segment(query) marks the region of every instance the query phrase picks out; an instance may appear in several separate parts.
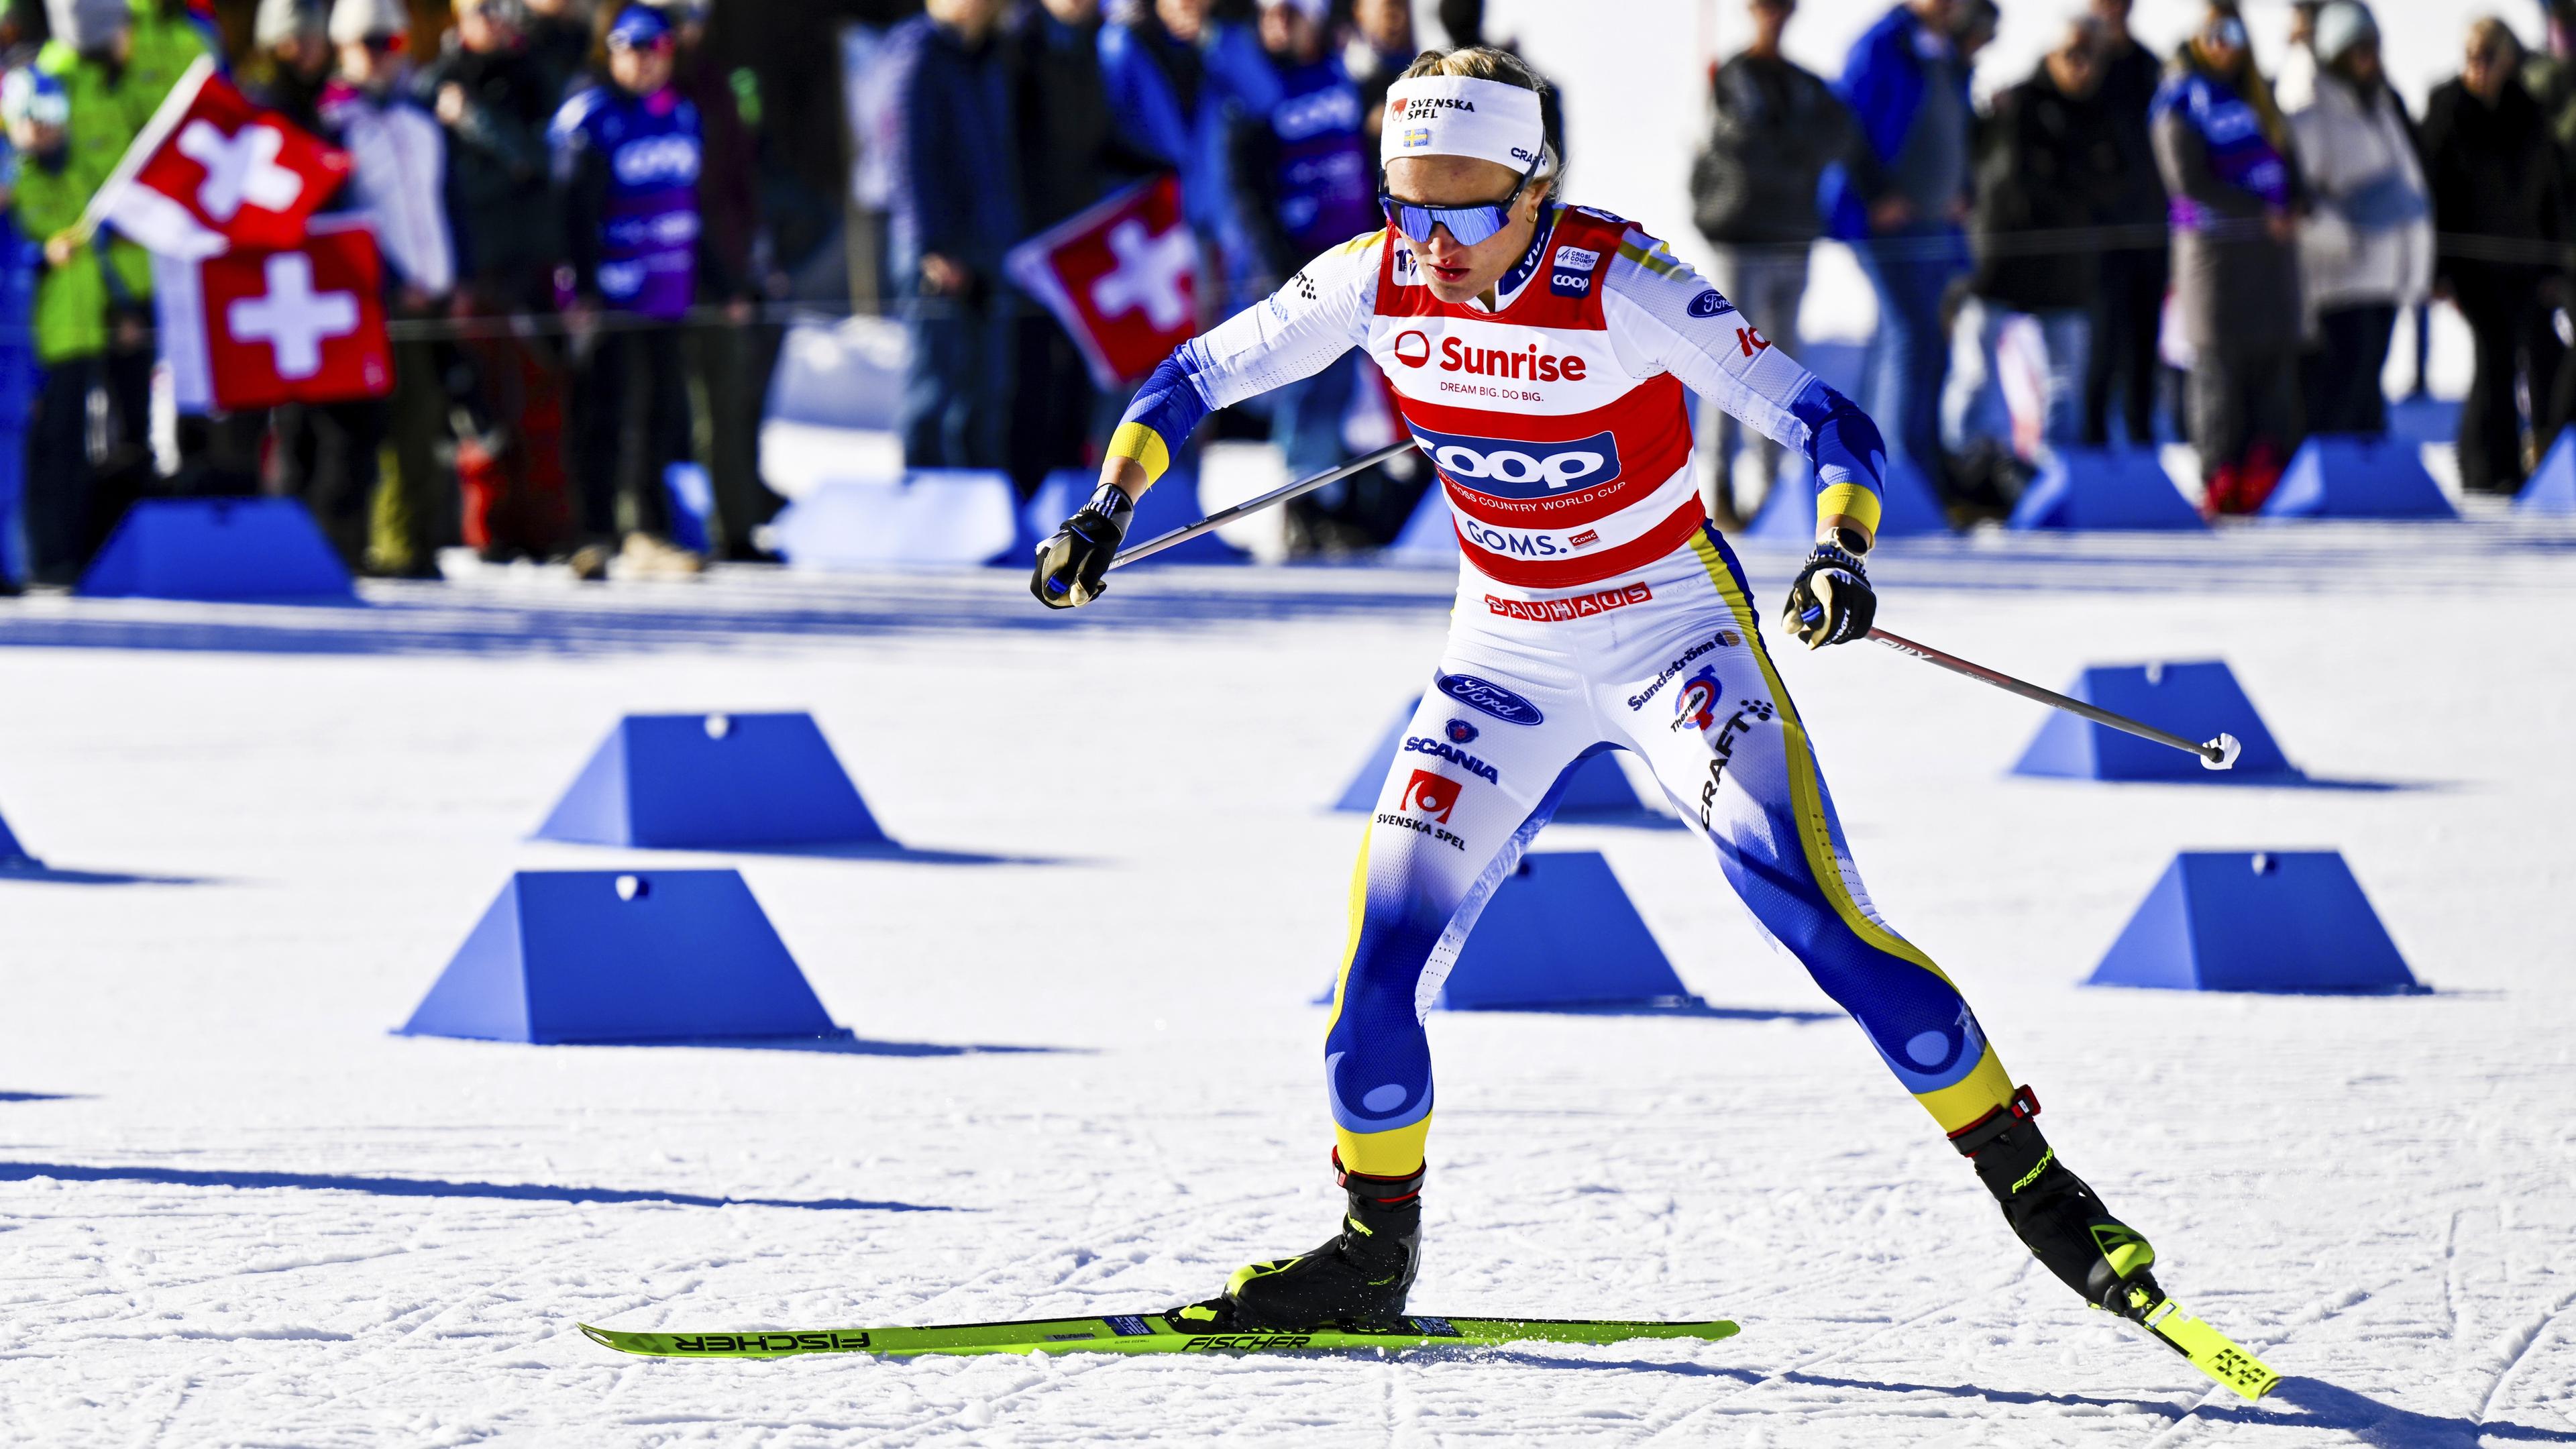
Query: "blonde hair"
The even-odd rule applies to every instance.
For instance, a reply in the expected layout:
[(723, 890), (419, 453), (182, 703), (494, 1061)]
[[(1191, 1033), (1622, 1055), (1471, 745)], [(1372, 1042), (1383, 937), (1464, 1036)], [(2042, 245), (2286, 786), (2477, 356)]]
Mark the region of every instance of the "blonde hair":
[[(1423, 50), (1399, 76), (1399, 80), (1439, 75), (1478, 79), (1519, 87), (1537, 93), (1545, 117), (1553, 94), (1551, 86), (1515, 54), (1486, 44), (1443, 51)], [(1530, 174), (1529, 187), (1542, 195), (1552, 192), (1558, 179), (1560, 159), (1553, 137), (1543, 137), (1537, 166)]]
[(2491, 14), (2482, 16), (2472, 22), (2467, 31), (2468, 46), (2476, 48), (2498, 47), (2501, 51), (2501, 64), (2508, 69), (2518, 66), (2524, 54), (2524, 47), (2518, 34), (2500, 17)]

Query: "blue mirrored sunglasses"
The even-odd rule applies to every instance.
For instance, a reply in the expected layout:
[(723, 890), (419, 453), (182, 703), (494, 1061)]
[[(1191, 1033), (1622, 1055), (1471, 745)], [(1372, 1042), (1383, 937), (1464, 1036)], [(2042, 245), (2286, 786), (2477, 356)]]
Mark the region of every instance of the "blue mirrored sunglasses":
[(1539, 161), (1533, 160), (1512, 192), (1503, 202), (1459, 207), (1433, 207), (1400, 202), (1382, 188), (1378, 196), (1379, 206), (1396, 230), (1414, 242), (1427, 243), (1437, 228), (1445, 226), (1459, 246), (1474, 246), (1500, 233), (1508, 224), (1510, 212), (1538, 169)]

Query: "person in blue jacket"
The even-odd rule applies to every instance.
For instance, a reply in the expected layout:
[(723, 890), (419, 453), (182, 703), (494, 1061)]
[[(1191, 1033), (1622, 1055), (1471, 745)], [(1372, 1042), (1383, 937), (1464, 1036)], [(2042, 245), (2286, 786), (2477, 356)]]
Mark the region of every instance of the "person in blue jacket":
[(670, 464), (691, 459), (691, 417), (678, 327), (688, 318), (700, 273), (714, 264), (703, 252), (697, 194), (703, 138), (697, 109), (671, 86), (675, 38), (659, 10), (628, 4), (605, 32), (608, 79), (566, 100), (549, 132), (563, 204), (576, 372), (572, 397), (581, 529), (587, 541), (573, 556), (574, 572), (586, 580), (605, 576), (608, 547), (620, 528), (618, 496), (627, 496), (633, 516), (621, 552), (640, 573), (693, 574), (700, 560), (674, 545), (665, 474)]
[(1835, 89), (1858, 120), (1865, 142), (1844, 166), (1828, 172), (1820, 192), (1832, 236), (1851, 242), (1878, 298), (1881, 316), (1859, 402), (1886, 425), (1890, 456), (1910, 464), (1936, 489), (1946, 486), (1939, 440), (1938, 403), (1947, 378), (1948, 345), (1941, 318), (1943, 292), (1970, 263), (1962, 228), (1972, 201), (1970, 68), (1957, 41), (1971, 6), (1961, 0), (1904, 0), (1854, 43)]
[(1266, 277), (1249, 228), (1231, 143), (1235, 125), (1269, 116), (1281, 96), (1279, 83), (1251, 27), (1210, 19), (1211, 0), (1119, 0), (1098, 39), (1103, 75), (1115, 123), (1127, 145), (1172, 167), (1179, 175), (1184, 216), (1204, 248), (1202, 275), (1220, 283), (1200, 288), (1205, 323), (1277, 285), (1278, 276)]
[[(1365, 140), (1361, 91), (1330, 46), (1331, 0), (1261, 0), (1257, 32), (1274, 69), (1278, 93), (1268, 113), (1237, 124), (1234, 157), (1250, 207), (1246, 220), (1265, 275), (1285, 278), (1317, 253), (1382, 226), (1374, 195), (1375, 168)], [(1361, 380), (1359, 356), (1349, 353), (1318, 373), (1273, 391), (1273, 434), (1293, 477), (1329, 470), (1347, 455), (1342, 426)], [(1391, 481), (1375, 469), (1288, 504), (1291, 550), (1300, 553), (1368, 549), (1389, 542), (1406, 516)]]
[(902, 413), (906, 460), (913, 467), (998, 469), (1006, 465), (1018, 304), (1001, 271), (1005, 252), (1025, 235), (1013, 72), (1000, 35), (1002, 0), (931, 0), (926, 12), (888, 32), (886, 62), (900, 126), (894, 157), (890, 246), (895, 280), (908, 299), (913, 356)]

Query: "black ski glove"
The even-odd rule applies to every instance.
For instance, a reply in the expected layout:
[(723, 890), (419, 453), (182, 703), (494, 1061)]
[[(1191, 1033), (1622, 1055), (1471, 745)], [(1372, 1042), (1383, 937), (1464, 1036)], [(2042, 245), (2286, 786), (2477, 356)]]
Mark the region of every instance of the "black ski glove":
[(1784, 627), (1812, 649), (1866, 637), (1874, 619), (1875, 599), (1859, 557), (1834, 543), (1819, 543), (1789, 589), (1783, 617)]
[(1105, 591), (1105, 576), (1123, 538), (1134, 509), (1133, 501), (1114, 484), (1102, 483), (1090, 500), (1070, 517), (1054, 535), (1038, 546), (1031, 584), (1032, 595), (1049, 608), (1066, 609), (1089, 603)]

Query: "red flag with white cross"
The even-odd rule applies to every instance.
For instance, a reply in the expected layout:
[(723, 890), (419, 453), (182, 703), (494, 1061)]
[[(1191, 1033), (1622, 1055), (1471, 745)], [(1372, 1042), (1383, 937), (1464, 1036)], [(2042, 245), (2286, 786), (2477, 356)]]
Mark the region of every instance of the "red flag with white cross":
[(351, 157), (276, 114), (259, 109), (202, 57), (172, 90), (90, 203), (89, 220), (105, 223), (154, 253), (183, 257), (210, 256), (232, 247), (291, 248), (304, 236), (309, 220), (351, 172)]
[(1080, 347), (1096, 385), (1109, 390), (1137, 383), (1198, 330), (1199, 248), (1182, 215), (1177, 178), (1166, 174), (1116, 193), (1011, 249), (1004, 267), (1016, 283), (1049, 308)]
[(371, 229), (325, 217), (299, 246), (270, 250), (238, 249), (196, 261), (156, 257), (156, 302), (177, 405), (183, 412), (236, 411), (294, 401), (331, 402), (383, 396), (392, 388), (393, 368), (381, 297), (382, 263)]

